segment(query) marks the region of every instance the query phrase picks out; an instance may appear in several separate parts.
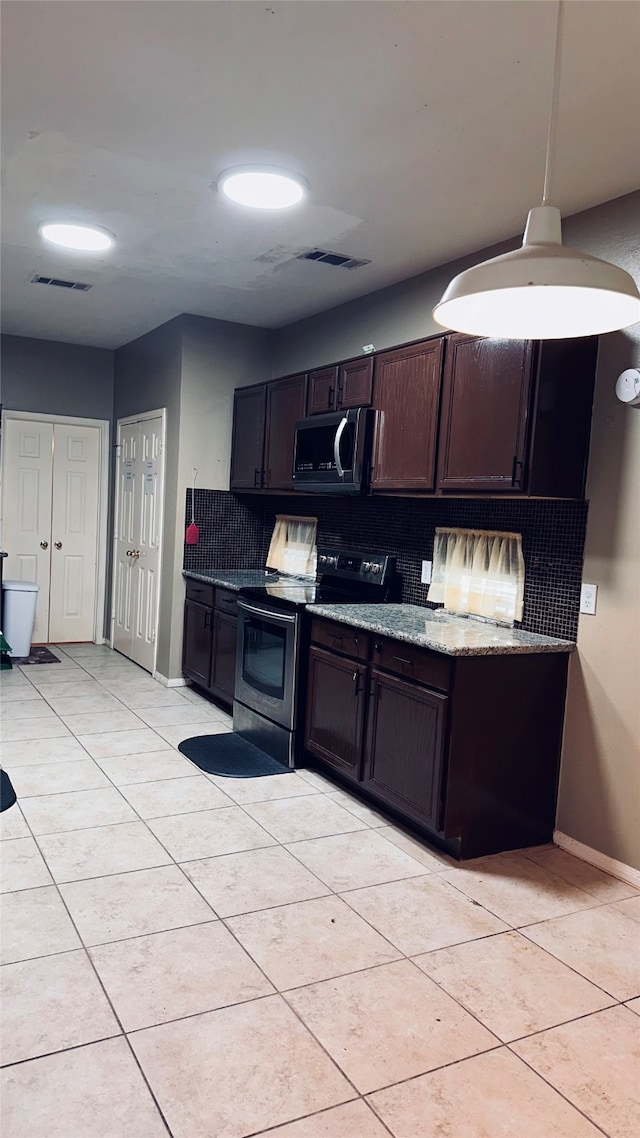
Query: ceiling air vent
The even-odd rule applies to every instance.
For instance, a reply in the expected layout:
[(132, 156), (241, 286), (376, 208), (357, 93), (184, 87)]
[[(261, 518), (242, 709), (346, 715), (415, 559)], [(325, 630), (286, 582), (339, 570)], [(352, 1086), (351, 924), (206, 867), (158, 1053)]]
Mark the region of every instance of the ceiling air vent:
[(91, 284), (54, 278), (46, 276), (36, 275), (31, 278), (31, 283), (38, 283), (71, 290), (86, 292), (90, 290), (93, 286)]
[(331, 265), (336, 267), (348, 269), (355, 269), (371, 263), (369, 259), (359, 259), (334, 252), (315, 248), (298, 255), (297, 259), (317, 262)]

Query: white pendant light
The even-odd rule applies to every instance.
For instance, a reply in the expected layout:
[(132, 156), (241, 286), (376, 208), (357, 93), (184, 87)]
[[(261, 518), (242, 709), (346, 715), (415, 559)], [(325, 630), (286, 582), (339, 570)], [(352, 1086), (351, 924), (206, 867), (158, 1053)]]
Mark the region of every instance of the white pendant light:
[(265, 166), (241, 166), (225, 170), (218, 179), (218, 189), (235, 203), (251, 208), (273, 210), (287, 208), (299, 203), (308, 193), (308, 184), (301, 176), (275, 167)]
[(551, 339), (595, 335), (623, 328), (640, 320), (640, 293), (631, 275), (614, 264), (562, 246), (560, 210), (547, 204), (552, 141), (558, 94), (563, 13), (563, 3), (559, 0), (553, 92), (549, 124), (542, 205), (529, 211), (522, 248), (481, 263), (461, 273), (452, 280), (433, 312), (434, 319), (446, 328), (471, 334), (508, 339)]

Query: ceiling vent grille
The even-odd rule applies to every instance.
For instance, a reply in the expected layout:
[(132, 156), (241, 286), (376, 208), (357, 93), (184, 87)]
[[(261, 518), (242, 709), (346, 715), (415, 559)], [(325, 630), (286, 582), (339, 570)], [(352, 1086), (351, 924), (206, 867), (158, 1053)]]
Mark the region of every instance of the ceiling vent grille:
[(360, 259), (341, 254), (331, 251), (315, 248), (298, 255), (297, 259), (327, 264), (340, 268), (349, 269), (355, 269), (371, 263), (370, 259)]
[(31, 283), (36, 283), (53, 286), (70, 290), (85, 292), (89, 291), (93, 286), (87, 283), (65, 280), (36, 274), (31, 279)]

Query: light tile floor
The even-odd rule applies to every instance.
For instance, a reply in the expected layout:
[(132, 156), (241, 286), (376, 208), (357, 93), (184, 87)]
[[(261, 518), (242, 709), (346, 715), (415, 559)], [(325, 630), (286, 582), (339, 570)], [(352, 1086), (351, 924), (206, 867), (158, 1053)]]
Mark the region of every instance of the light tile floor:
[(166, 690), (129, 661), (103, 647), (80, 645), (58, 650), (63, 664), (20, 668), (0, 675), (0, 740), (20, 803), (0, 816), (2, 905), (2, 1138), (240, 1138), (268, 1134), (282, 1138), (636, 1138), (640, 1105), (640, 892), (558, 850), (542, 847), (459, 865), (411, 837), (320, 775), (307, 771), (261, 779), (235, 780), (206, 776), (176, 750), (183, 737), (230, 730), (230, 717), (189, 689)]

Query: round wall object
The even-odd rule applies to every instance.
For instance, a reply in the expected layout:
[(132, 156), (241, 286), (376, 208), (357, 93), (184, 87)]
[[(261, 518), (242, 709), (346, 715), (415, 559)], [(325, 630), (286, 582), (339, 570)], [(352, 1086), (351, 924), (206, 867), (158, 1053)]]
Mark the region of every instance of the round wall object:
[(615, 392), (618, 399), (623, 403), (630, 406), (640, 406), (640, 370), (632, 368), (626, 370), (621, 373), (616, 382)]

